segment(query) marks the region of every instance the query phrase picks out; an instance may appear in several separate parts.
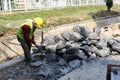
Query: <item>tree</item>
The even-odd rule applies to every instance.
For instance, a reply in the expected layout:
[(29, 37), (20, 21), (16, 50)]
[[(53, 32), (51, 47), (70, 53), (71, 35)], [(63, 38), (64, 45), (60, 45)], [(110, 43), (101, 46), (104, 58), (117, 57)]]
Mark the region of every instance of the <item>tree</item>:
[(2, 10), (2, 0), (0, 0), (0, 10)]
[(104, 0), (106, 1), (107, 11), (111, 11), (111, 9), (113, 5), (113, 0)]

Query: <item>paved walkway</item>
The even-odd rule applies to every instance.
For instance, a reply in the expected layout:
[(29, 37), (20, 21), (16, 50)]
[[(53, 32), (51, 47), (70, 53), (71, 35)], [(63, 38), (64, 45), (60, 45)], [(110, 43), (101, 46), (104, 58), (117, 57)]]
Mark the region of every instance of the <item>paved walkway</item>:
[(106, 80), (107, 65), (108, 64), (116, 64), (120, 65), (120, 55), (115, 55), (117, 56), (110, 56), (105, 59), (92, 60), (88, 62), (85, 62), (84, 65), (83, 65), (77, 69), (76, 69), (70, 73), (69, 73), (58, 80)]

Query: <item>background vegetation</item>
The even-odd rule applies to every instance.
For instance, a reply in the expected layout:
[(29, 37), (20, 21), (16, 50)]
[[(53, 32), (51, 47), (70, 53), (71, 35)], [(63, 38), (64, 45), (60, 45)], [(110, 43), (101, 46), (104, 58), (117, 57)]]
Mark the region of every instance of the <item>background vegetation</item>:
[(106, 9), (107, 11), (107, 9), (106, 5), (99, 5), (97, 6), (83, 6), (62, 8), (55, 9), (49, 10), (39, 10), (38, 12), (38, 10), (23, 12), (25, 11), (13, 12), (11, 13), (13, 14), (4, 13), (0, 13), (1, 17), (0, 15), (0, 31), (6, 30), (4, 29), (6, 28), (4, 27), (9, 26), (9, 28), (13, 28), (14, 26), (18, 26), (22, 23), (21, 22), (27, 19), (31, 19), (38, 16), (44, 18), (42, 19), (47, 20), (48, 25), (47, 23), (44, 27), (55, 26), (63, 24), (71, 23), (75, 22), (80, 21), (91, 19), (94, 19), (107, 16), (119, 14), (120, 10), (120, 5), (115, 5), (111, 8), (111, 12), (107, 13)]

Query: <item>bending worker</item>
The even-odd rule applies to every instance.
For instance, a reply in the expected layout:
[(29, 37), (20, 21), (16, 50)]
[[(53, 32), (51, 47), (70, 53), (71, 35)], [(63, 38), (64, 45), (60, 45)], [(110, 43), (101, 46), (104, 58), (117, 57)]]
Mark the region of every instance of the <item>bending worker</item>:
[(37, 28), (41, 28), (43, 23), (43, 19), (39, 17), (37, 17), (32, 20), (30, 20), (21, 25), (19, 29), (18, 27), (17, 36), (17, 38), (21, 45), (23, 49), (25, 58), (25, 62), (30, 62), (32, 59), (31, 53), (29, 52), (31, 52), (31, 48), (32, 44), (36, 44), (35, 40), (34, 39), (34, 33)]

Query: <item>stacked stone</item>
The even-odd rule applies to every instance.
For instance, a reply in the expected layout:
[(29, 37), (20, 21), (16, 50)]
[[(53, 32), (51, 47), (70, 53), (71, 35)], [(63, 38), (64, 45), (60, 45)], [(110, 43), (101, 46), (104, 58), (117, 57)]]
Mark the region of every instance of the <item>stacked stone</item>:
[[(45, 79), (56, 80), (62, 76), (66, 74), (76, 68), (82, 65), (82, 61), (83, 62), (87, 60), (90, 60), (91, 57), (97, 58), (95, 57), (97, 56), (99, 58), (103, 58), (108, 56), (111, 55), (119, 54), (120, 52), (120, 38), (114, 38), (110, 39), (100, 38), (99, 35), (96, 34), (96, 32), (92, 32), (86, 27), (80, 26), (76, 26), (73, 28), (73, 32), (63, 32), (62, 31), (61, 36), (50, 36), (45, 38), (43, 43), (42, 44), (44, 51), (43, 49), (43, 54), (44, 52), (45, 56), (42, 61), (39, 59), (36, 61), (32, 63), (33, 68), (35, 65), (36, 67), (35, 63), (36, 65), (37, 63), (37, 69), (39, 66), (39, 70), (36, 71), (35, 75), (38, 76), (44, 76)], [(37, 50), (33, 49), (34, 52), (40, 52)], [(35, 58), (39, 56), (35, 56), (34, 59), (37, 59)], [(39, 64), (41, 65), (38, 65)]]

